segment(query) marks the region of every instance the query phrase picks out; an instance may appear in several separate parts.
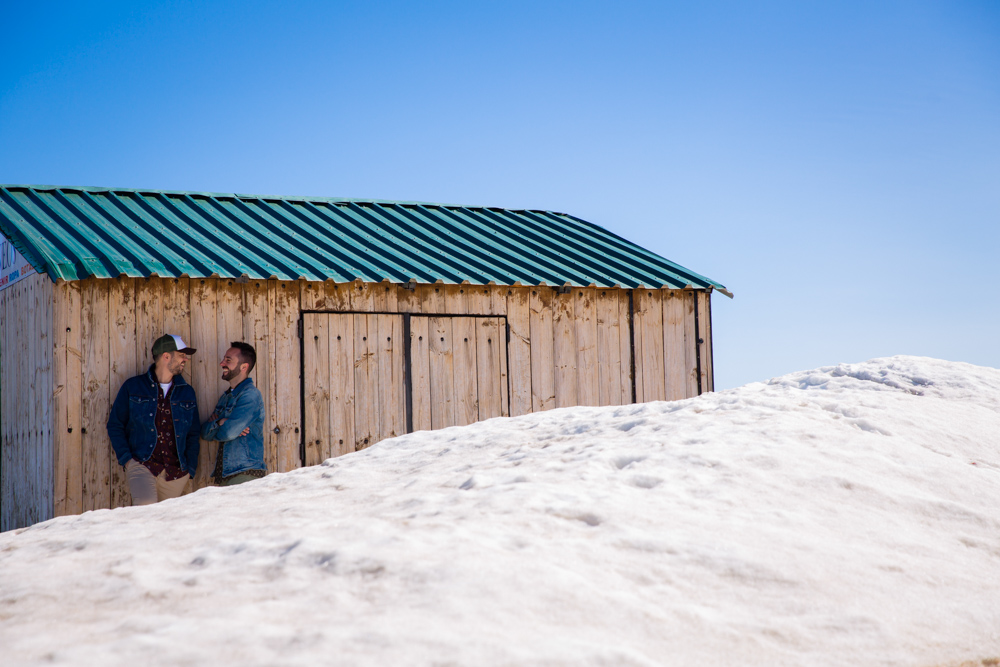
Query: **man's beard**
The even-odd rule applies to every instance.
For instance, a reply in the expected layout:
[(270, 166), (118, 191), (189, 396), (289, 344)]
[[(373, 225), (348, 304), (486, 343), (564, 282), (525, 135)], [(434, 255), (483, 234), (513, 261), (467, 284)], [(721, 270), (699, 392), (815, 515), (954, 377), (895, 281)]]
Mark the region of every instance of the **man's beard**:
[(238, 367), (230, 370), (224, 370), (222, 375), (222, 379), (226, 381), (230, 381), (234, 378), (239, 375), (239, 371)]

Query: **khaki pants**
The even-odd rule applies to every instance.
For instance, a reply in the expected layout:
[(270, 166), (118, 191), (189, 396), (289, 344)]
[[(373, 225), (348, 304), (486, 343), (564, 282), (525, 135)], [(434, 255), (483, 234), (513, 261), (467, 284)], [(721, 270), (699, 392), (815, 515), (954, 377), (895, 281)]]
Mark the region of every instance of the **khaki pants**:
[(153, 504), (160, 501), (181, 496), (184, 492), (190, 479), (189, 475), (176, 480), (166, 480), (164, 471), (155, 477), (147, 467), (133, 458), (126, 465), (126, 475), (134, 506)]

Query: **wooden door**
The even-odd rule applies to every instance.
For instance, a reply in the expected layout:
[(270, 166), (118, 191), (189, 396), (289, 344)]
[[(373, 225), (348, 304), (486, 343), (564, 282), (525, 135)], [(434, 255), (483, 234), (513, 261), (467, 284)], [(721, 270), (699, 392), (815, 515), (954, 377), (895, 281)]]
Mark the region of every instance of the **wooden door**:
[[(363, 449), (381, 440), (406, 433), (408, 410), (414, 431), (464, 425), (489, 418), (509, 415), (506, 323), (503, 317), (445, 316), (344, 313), (304, 313), (303, 318), (303, 366), (305, 422), (305, 465), (316, 465), (326, 459)], [(404, 349), (404, 321), (408, 316), (410, 333), (409, 350)]]
[(379, 441), (406, 433), (406, 417), (403, 349), (403, 315), (341, 313), (307, 313), (303, 315), (305, 436), (305, 465), (315, 465), (326, 459), (362, 449)]
[(412, 426), (413, 431), (468, 424), (493, 417), (509, 415), (508, 392), (506, 323), (503, 317), (446, 316), (415, 316), (411, 316), (409, 357), (411, 366)]

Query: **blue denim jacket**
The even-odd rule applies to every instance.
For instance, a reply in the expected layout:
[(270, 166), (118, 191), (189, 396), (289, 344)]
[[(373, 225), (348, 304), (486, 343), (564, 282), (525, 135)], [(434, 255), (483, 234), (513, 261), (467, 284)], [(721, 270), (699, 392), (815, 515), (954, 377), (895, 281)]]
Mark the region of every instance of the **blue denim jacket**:
[[(153, 371), (154, 367), (150, 366), (146, 373), (130, 378), (122, 385), (111, 408), (107, 424), (107, 432), (119, 463), (124, 466), (131, 458), (143, 462), (149, 459), (155, 448), (157, 436), (155, 422), (158, 393), (158, 382)], [(197, 466), (200, 446), (198, 436), (200, 426), (195, 391), (180, 374), (173, 377), (173, 386), (169, 396), (176, 443), (181, 469), (194, 476)]]
[[(264, 408), (262, 395), (254, 385), (252, 378), (248, 377), (235, 387), (228, 390), (220, 397), (215, 409), (216, 420), (205, 422), (202, 426), (201, 435), (203, 439), (224, 442), (222, 475), (226, 477), (249, 470), (265, 470), (263, 443)], [(247, 426), (251, 431), (245, 436), (239, 435)], [(227, 421), (220, 426), (217, 422), (223, 418)]]

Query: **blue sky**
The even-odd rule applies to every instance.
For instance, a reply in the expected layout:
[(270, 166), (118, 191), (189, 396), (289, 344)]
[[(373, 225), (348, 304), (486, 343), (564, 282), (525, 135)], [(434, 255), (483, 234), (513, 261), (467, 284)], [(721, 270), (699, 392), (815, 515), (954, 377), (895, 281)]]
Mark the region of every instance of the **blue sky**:
[(559, 210), (592, 221), (728, 286), (737, 297), (713, 299), (717, 387), (726, 388), (804, 368), (895, 354), (917, 354), (1000, 367), (1000, 5), (994, 2), (586, 2), (168, 2), (14, 3), (4, 0), (0, 57), (0, 182), (417, 200)]

